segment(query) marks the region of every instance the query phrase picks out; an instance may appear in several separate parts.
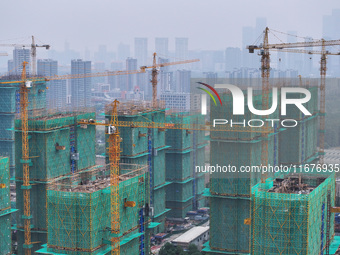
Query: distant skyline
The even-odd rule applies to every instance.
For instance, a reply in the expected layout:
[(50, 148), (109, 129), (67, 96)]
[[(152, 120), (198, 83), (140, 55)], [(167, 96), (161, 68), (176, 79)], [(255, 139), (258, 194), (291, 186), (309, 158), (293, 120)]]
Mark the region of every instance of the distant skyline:
[[(189, 50), (211, 50), (224, 49), (228, 47), (242, 47), (242, 26), (255, 26), (256, 17), (265, 17), (269, 27), (279, 31), (286, 32), (290, 30), (297, 31), (300, 36), (322, 37), (322, 23), (323, 15), (330, 15), (333, 9), (340, 8), (340, 2), (336, 0), (328, 0), (324, 1), (314, 0), (295, 1), (291, 0), (284, 1), (260, 0), (255, 2), (251, 0), (234, 1), (220, 0), (201, 1), (193, 0), (182, 1), (178, 0), (166, 1), (149, 0), (141, 1), (134, 0), (124, 1), (100, 0), (74, 0), (70, 1), (62, 0), (16, 0), (14, 1), (2, 1), (0, 20), (2, 25), (0, 43), (17, 42), (14, 38), (28, 37), (25, 42), (29, 42), (29, 35), (35, 35), (41, 42), (50, 44), (52, 48), (59, 51), (63, 50), (65, 41), (69, 43), (71, 48), (83, 52), (86, 48), (92, 51), (97, 50), (99, 45), (107, 45), (108, 51), (116, 51), (118, 44), (123, 43), (133, 45), (134, 37), (148, 37), (148, 50), (154, 50), (154, 37), (169, 37), (169, 50), (174, 51), (175, 37), (189, 37)], [(8, 49), (2, 47), (1, 52), (6, 50), (10, 53)], [(3, 40), (14, 39), (9, 41)]]

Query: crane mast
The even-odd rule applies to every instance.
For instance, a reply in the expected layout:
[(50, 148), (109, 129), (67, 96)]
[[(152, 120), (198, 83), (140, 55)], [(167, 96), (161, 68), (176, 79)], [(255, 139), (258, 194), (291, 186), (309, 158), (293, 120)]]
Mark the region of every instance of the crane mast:
[[(118, 75), (127, 75), (131, 74), (144, 73), (146, 68), (152, 68), (153, 101), (152, 102), (153, 107), (157, 107), (157, 83), (158, 67), (199, 61), (198, 59), (194, 60), (179, 61), (161, 64), (156, 64), (156, 53), (154, 53), (153, 62), (153, 66), (144, 66), (139, 70), (107, 72), (90, 74), (70, 75), (66, 75), (47, 77), (26, 77), (26, 70), (27, 62), (23, 62), (23, 68), (20, 81), (12, 81), (0, 82), (0, 84), (11, 84), (16, 83), (20, 84), (20, 107), (21, 113), (20, 115), (22, 128), (22, 158), (21, 162), (23, 165), (23, 185), (22, 185), (24, 201), (24, 237), (25, 241), (24, 245), (25, 251), (25, 255), (31, 255), (32, 242), (31, 241), (31, 224), (30, 191), (31, 187), (29, 177), (29, 165), (30, 161), (29, 154), (28, 131), (28, 98), (29, 88), (33, 82), (66, 79), (72, 79), (92, 77), (98, 77)], [(108, 129), (109, 139), (109, 146), (108, 151), (110, 163), (111, 205), (111, 243), (111, 255), (120, 255), (120, 237), (119, 239), (120, 229), (119, 192), (119, 172), (120, 150), (120, 137), (118, 129), (119, 124), (117, 111), (119, 101), (115, 100), (111, 105), (112, 109), (112, 118)], [(44, 47), (49, 50), (50, 45), (36, 45), (33, 35), (32, 37), (31, 51), (32, 55), (32, 70), (34, 75), (36, 71), (36, 47)], [(15, 44), (0, 44), (0, 46), (19, 46)], [(28, 45), (19, 45), (23, 47)]]
[(152, 107), (155, 108), (157, 107), (157, 87), (158, 71), (156, 65), (156, 53), (154, 53), (153, 56), (153, 60), (152, 77), (152, 81), (151, 79), (152, 87)]
[(327, 56), (326, 55), (325, 44), (325, 40), (322, 40), (322, 52), (320, 64), (320, 111), (319, 122), (320, 120), (319, 126), (320, 124), (319, 131), (319, 143), (320, 141), (319, 148), (319, 154), (320, 156), (319, 161), (322, 165), (324, 162), (324, 157), (325, 151), (324, 153), (325, 139), (325, 109), (326, 111), (325, 104), (325, 97), (326, 99), (325, 88), (326, 71), (327, 69), (326, 64), (326, 60)]
[[(39, 77), (32, 77), (28, 78), (26, 75), (26, 69), (28, 62), (23, 62), (23, 67), (20, 81), (12, 81), (0, 82), (0, 84), (11, 84), (15, 83), (20, 84), (20, 113), (22, 137), (22, 157), (21, 162), (23, 165), (23, 183), (22, 187), (23, 191), (24, 207), (24, 243), (25, 255), (31, 255), (32, 242), (31, 241), (31, 225), (30, 190), (31, 188), (29, 174), (29, 167), (30, 159), (29, 154), (28, 131), (28, 98), (29, 88), (33, 82), (42, 81), (48, 81), (48, 79)], [(111, 255), (119, 255), (120, 251), (119, 234), (120, 230), (119, 193), (119, 171), (120, 149), (120, 138), (117, 126), (118, 119), (117, 114), (118, 101), (116, 99), (112, 104), (112, 114), (111, 127), (113, 127), (114, 132), (110, 132), (109, 141), (109, 148), (108, 152), (110, 161), (110, 173), (111, 195), (111, 236), (112, 234), (111, 243), (112, 246)], [(122, 75), (142, 72), (138, 70), (132, 71), (118, 71), (111, 74), (107, 72), (103, 73), (96, 73), (92, 76)], [(89, 77), (91, 74), (85, 74), (83, 75), (64, 75), (62, 79), (72, 79), (85, 77)], [(56, 76), (51, 79), (59, 79), (60, 77)]]
[(37, 74), (36, 69), (36, 46), (34, 36), (32, 36), (31, 52), (32, 62), (32, 75), (36, 75)]
[(145, 72), (146, 69), (151, 68), (152, 70), (151, 74), (152, 76), (151, 82), (152, 86), (152, 107), (155, 108), (158, 106), (157, 103), (157, 98), (158, 72), (157, 68), (162, 67), (173, 65), (183, 64), (201, 61), (199, 59), (187, 60), (171, 62), (165, 63), (157, 64), (156, 58), (157, 54), (155, 52), (153, 55), (153, 65), (151, 66), (142, 66), (141, 69), (142, 72)]
[[(340, 39), (336, 40), (324, 40), (324, 39), (306, 42), (285, 43), (271, 44), (268, 43), (268, 34), (269, 30), (267, 27), (265, 31), (263, 44), (257, 45), (252, 45), (246, 46), (250, 53), (254, 53), (254, 50), (260, 50), (262, 56), (261, 60), (262, 78), (263, 92), (265, 92), (266, 84), (269, 77), (270, 71), (269, 51), (271, 50), (289, 52), (294, 53), (317, 54), (321, 54), (320, 67), (320, 99), (319, 132), (319, 161), (322, 165), (324, 163), (324, 159), (325, 133), (325, 111), (326, 83), (327, 59), (327, 55), (340, 55), (340, 52), (334, 53), (330, 52), (326, 50), (326, 46), (340, 46)], [(293, 48), (307, 47), (321, 47), (321, 51), (307, 50), (303, 50), (295, 49)], [(264, 94), (262, 98), (266, 100), (267, 96)], [(267, 154), (267, 151), (264, 153)], [(264, 152), (262, 149), (262, 153)]]
[(50, 45), (45, 45), (47, 44), (42, 45), (38, 45), (35, 43), (35, 39), (33, 35), (31, 38), (32, 39), (32, 43), (30, 44), (0, 44), (0, 47), (30, 47), (31, 49), (31, 72), (33, 76), (37, 75), (36, 62), (36, 51), (37, 47), (41, 47), (46, 49), (47, 51), (50, 47)]
[(25, 255), (30, 255), (32, 246), (31, 241), (31, 223), (30, 200), (30, 193), (31, 185), (30, 187), (29, 168), (29, 156), (28, 133), (28, 89), (26, 86), (26, 68), (27, 62), (23, 62), (23, 66), (21, 78), (22, 78), (22, 82), (20, 88), (20, 101), (22, 138), (22, 158), (21, 162), (23, 165), (23, 183), (22, 190), (23, 188), (24, 206), (24, 223)]
[(111, 200), (111, 233), (113, 236), (111, 240), (112, 249), (111, 250), (111, 255), (120, 255), (120, 242), (119, 238), (120, 228), (120, 223), (119, 200), (119, 172), (120, 150), (120, 137), (118, 127), (117, 129), (118, 119), (117, 108), (119, 103), (116, 99), (111, 105), (112, 109), (111, 114), (111, 120), (109, 128), (108, 126), (109, 142), (109, 146), (108, 151), (110, 163)]
[[(268, 109), (269, 105), (269, 91), (270, 61), (270, 54), (268, 46), (268, 28), (266, 28), (265, 31), (264, 39), (263, 44), (263, 49), (261, 53), (261, 66), (262, 88), (262, 108), (264, 109)], [(268, 141), (266, 138), (265, 140), (266, 134), (262, 134), (263, 140), (261, 146), (261, 163), (266, 166), (268, 165)], [(267, 175), (262, 173), (261, 178), (261, 182), (265, 182)], [(268, 122), (265, 122), (266, 128), (268, 128)], [(268, 116), (264, 116), (265, 120)]]

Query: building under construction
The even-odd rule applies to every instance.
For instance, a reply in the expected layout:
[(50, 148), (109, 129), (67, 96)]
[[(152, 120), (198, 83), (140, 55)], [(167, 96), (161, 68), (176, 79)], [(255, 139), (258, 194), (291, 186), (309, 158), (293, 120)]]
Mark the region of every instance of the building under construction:
[[(210, 187), (206, 194), (210, 199), (211, 222), (210, 227), (210, 239), (203, 250), (211, 254), (320, 254), (334, 238), (334, 217), (327, 216), (327, 210), (334, 206), (335, 186), (335, 175), (310, 174), (306, 168), (299, 166), (316, 161), (318, 156), (317, 147), (317, 139), (318, 93), (317, 87), (309, 87), (313, 99), (305, 106), (313, 115), (306, 117), (296, 108), (288, 108), (286, 119), (294, 119), (298, 121), (298, 126), (291, 128), (280, 128), (274, 125), (266, 137), (250, 129), (246, 132), (229, 132), (223, 133), (211, 132), (211, 165), (227, 166), (229, 164), (239, 169), (243, 166), (261, 166), (261, 148), (265, 139), (268, 143), (268, 164), (274, 166), (282, 165), (289, 167), (287, 172), (268, 173), (266, 177), (257, 172), (245, 173), (215, 173), (211, 175)], [(211, 119), (233, 118), (234, 121), (243, 122), (232, 115), (231, 94), (223, 93), (221, 97), (225, 107), (218, 109), (211, 103)], [(257, 110), (262, 103), (262, 95), (258, 94), (253, 100)], [(268, 119), (282, 119), (278, 112), (274, 112)], [(252, 120), (256, 117), (246, 112), (244, 118)], [(296, 164), (299, 176), (294, 175), (295, 169), (290, 167)], [(292, 98), (298, 98), (300, 94), (291, 94)], [(271, 94), (268, 101), (271, 102)]]
[[(96, 113), (84, 111), (44, 112), (44, 83), (38, 83), (29, 100), (42, 102), (33, 103), (29, 111), (28, 132), (29, 162), (23, 160), (22, 123), (20, 119), (13, 121), (18, 106), (13, 93), (15, 108), (3, 111), (13, 117), (13, 120), (7, 121), (5, 131), (15, 146), (13, 163), (6, 157), (0, 158), (0, 246), (6, 255), (11, 254), (10, 216), (13, 211), (10, 207), (9, 172), (10, 167), (15, 167), (17, 223), (11, 228), (16, 231), (17, 254), (25, 254), (24, 221), (29, 217), (32, 251), (40, 254), (108, 254), (111, 250), (113, 237), (110, 219), (112, 215), (110, 164), (97, 165), (95, 161)], [(166, 113), (164, 107), (151, 107), (147, 102), (120, 104), (117, 112), (118, 120), (125, 123), (124, 127), (119, 127), (121, 150), (119, 167), (119, 239), (121, 254), (149, 254), (151, 234), (164, 232), (166, 217), (184, 218), (187, 212), (205, 205), (205, 198), (203, 197), (204, 173), (195, 172), (195, 166), (205, 166), (205, 130), (190, 130), (190, 125), (206, 125), (201, 115), (187, 113)], [(209, 190), (205, 191), (204, 195), (210, 199), (210, 239), (203, 250), (210, 254), (318, 254), (327, 250), (334, 237), (334, 219), (330, 215), (331, 208), (334, 206), (334, 175), (308, 174), (305, 168), (300, 169), (300, 174), (269, 173), (264, 177), (260, 172), (243, 173), (212, 173)], [(317, 117), (319, 113), (317, 104), (318, 92), (316, 87), (308, 87), (313, 97), (306, 106), (313, 116), (304, 116), (296, 108), (288, 108), (288, 115), (284, 117), (298, 120), (298, 125), (293, 128), (283, 128), (275, 124), (267, 135), (258, 132), (258, 129), (248, 128), (246, 132), (210, 132), (210, 165), (233, 166), (240, 170), (241, 166), (257, 166), (262, 164), (261, 146), (267, 142), (268, 164), (288, 166), (292, 164), (299, 166), (316, 160), (319, 155), (317, 151)], [(240, 124), (243, 119), (259, 119), (247, 110), (244, 117), (232, 116), (232, 94), (220, 93), (224, 106), (218, 108), (212, 102), (210, 119), (232, 119)], [(29, 163), (30, 186), (23, 185), (24, 174), (22, 165)], [(261, 92), (256, 92), (253, 101), (254, 107), (261, 108), (263, 98)], [(105, 113), (106, 125), (112, 120), (112, 112), (108, 108)], [(24, 203), (31, 203), (30, 216), (24, 214)], [(24, 199), (23, 190), (30, 189), (30, 201)], [(272, 119), (282, 119), (278, 111), (267, 117)], [(173, 129), (172, 126), (188, 124), (188, 128)], [(162, 123), (159, 128), (151, 127), (154, 123)], [(11, 137), (10, 130), (15, 131)], [(273, 99), (269, 96), (269, 104)]]
[[(157, 129), (144, 127), (134, 126), (134, 123), (142, 122), (145, 123), (165, 123), (165, 108), (160, 108), (156, 109), (146, 104), (121, 104), (118, 109), (118, 121), (124, 121), (129, 124), (128, 127), (123, 127), (119, 128), (120, 136), (122, 141), (120, 162), (132, 164), (147, 165), (149, 169), (150, 181), (150, 202), (149, 206), (153, 209), (152, 221), (155, 222), (149, 226), (154, 229), (154, 233), (163, 232), (166, 215), (166, 213), (170, 210), (166, 208), (165, 202), (166, 186), (170, 184), (165, 177), (165, 151), (168, 147), (165, 143), (165, 129)], [(111, 120), (111, 115), (107, 113), (106, 116), (109, 121)]]
[[(102, 166), (94, 169), (80, 171), (76, 174), (68, 177), (60, 178), (49, 185), (47, 192), (47, 210), (48, 240), (46, 245), (36, 253), (47, 254), (109, 254), (112, 248), (111, 244), (110, 217), (111, 219), (110, 184), (110, 172), (106, 166)], [(147, 225), (147, 221), (143, 221), (143, 208), (148, 199), (147, 198), (148, 191), (145, 188), (148, 181), (146, 166), (141, 166), (122, 163), (120, 167), (119, 185), (120, 207), (119, 205), (121, 223), (120, 226), (120, 248), (121, 254), (139, 254), (141, 250), (144, 250), (144, 244), (147, 240), (144, 225)]]
[[(13, 129), (14, 131), (15, 120), (17, 115), (20, 111), (20, 92), (19, 94), (20, 83), (11, 83), (7, 84), (0, 84), (0, 120), (1, 118), (0, 127), (0, 155), (4, 156), (9, 157), (10, 162), (9, 162), (11, 177), (14, 178), (15, 172), (15, 139)], [(31, 90), (28, 96), (28, 99), (30, 103), (28, 106), (28, 111), (32, 112), (33, 110), (38, 111), (46, 109), (46, 82), (41, 81), (34, 84), (35, 85)], [(20, 78), (16, 77), (14, 78), (20, 80)]]
[[(231, 172), (225, 173), (221, 172), (211, 174), (210, 184), (210, 188), (206, 195), (210, 198), (210, 240), (204, 250), (210, 252), (218, 252), (227, 254), (232, 253), (242, 253), (249, 254), (250, 226), (243, 224), (245, 220), (250, 218), (251, 198), (251, 188), (260, 181), (261, 173), (257, 172), (242, 173), (236, 172)], [(238, 170), (243, 166), (252, 166), (261, 165), (261, 143), (265, 138), (251, 129), (247, 132), (210, 132), (211, 166), (235, 166)], [(231, 94), (225, 93), (221, 94), (221, 99), (225, 107), (217, 107), (211, 104), (211, 119), (233, 119), (233, 121), (241, 123), (244, 118), (249, 119), (258, 119), (249, 110), (245, 112), (245, 116), (236, 117), (232, 115), (232, 98)], [(278, 137), (279, 127), (274, 126), (271, 135), (268, 139), (268, 163), (275, 166), (278, 162)], [(255, 105), (258, 106), (262, 104), (262, 96), (258, 93), (253, 100)], [(278, 112), (274, 112), (269, 118), (278, 119)]]
[(9, 157), (0, 157), (0, 231), (0, 250), (2, 254), (7, 255), (12, 254), (12, 245), (11, 224), (11, 215), (15, 210), (11, 209), (10, 192), (10, 180), (9, 161)]
[[(204, 131), (196, 130), (178, 130), (174, 129), (166, 131), (166, 143), (169, 147), (166, 151), (166, 180), (172, 183), (167, 187), (166, 194), (166, 207), (172, 210), (168, 213), (168, 217), (179, 218), (185, 218), (187, 211), (196, 210), (201, 207), (205, 206), (203, 194), (205, 187), (204, 173), (195, 173), (195, 166), (204, 166), (205, 162), (205, 147), (207, 144)], [(168, 125), (179, 124), (204, 124), (204, 120), (203, 115), (183, 113), (174, 113), (167, 115), (166, 120)]]
[(334, 215), (332, 218), (329, 209), (334, 206), (335, 196), (335, 178), (334, 173), (332, 175), (312, 174), (296, 174), (289, 175), (284, 178), (279, 178), (255, 185), (253, 189), (252, 228), (251, 254), (257, 255), (268, 254), (335, 254), (326, 252), (327, 250), (326, 246), (334, 237)]
[[(96, 117), (94, 113), (59, 112), (51, 114), (43, 114), (39, 113), (36, 117), (32, 116), (28, 122), (29, 135), (30, 175), (30, 186), (31, 222), (31, 238), (34, 243), (33, 250), (41, 249), (41, 245), (47, 242), (48, 221), (47, 218), (47, 189), (49, 184), (61, 177), (71, 175), (85, 169), (90, 169), (95, 166), (95, 127), (91, 126), (84, 128), (77, 124), (80, 119), (87, 119)], [(24, 232), (24, 196), (22, 187), (23, 183), (22, 152), (22, 143), (21, 120), (17, 120), (15, 124), (15, 135), (16, 149), (15, 153), (16, 173), (15, 175), (16, 187), (17, 224), (15, 228), (17, 231), (18, 254), (23, 254)]]

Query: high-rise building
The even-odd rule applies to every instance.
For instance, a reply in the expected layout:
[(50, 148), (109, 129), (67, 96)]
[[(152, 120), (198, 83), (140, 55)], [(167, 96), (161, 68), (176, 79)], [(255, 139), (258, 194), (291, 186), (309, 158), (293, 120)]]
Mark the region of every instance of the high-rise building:
[(168, 38), (155, 38), (155, 51), (156, 53), (161, 55), (168, 56)]
[(141, 65), (146, 65), (147, 59), (147, 52), (148, 48), (147, 44), (148, 44), (147, 38), (135, 38), (134, 43), (134, 55), (135, 57)]
[(242, 30), (242, 67), (252, 67), (251, 58), (252, 56), (248, 52), (246, 49), (247, 46), (253, 44), (254, 40), (255, 40), (254, 29), (251, 27), (243, 27)]
[(160, 100), (164, 102), (165, 104), (165, 108), (168, 108), (173, 110), (184, 111), (190, 111), (190, 93), (176, 92), (165, 91), (160, 94)]
[[(327, 40), (331, 40), (340, 39), (340, 32), (338, 28), (340, 25), (340, 9), (333, 9), (331, 15), (327, 15), (323, 16), (323, 38)], [(337, 56), (333, 56), (329, 55), (328, 57), (327, 64), (327, 69), (328, 69), (327, 73), (333, 75), (337, 76), (337, 73), (339, 69), (340, 63), (340, 58)], [(330, 51), (334, 51), (334, 49), (330, 49)]]
[(125, 61), (126, 59), (127, 58), (131, 56), (130, 49), (130, 45), (126, 44), (120, 43), (117, 48), (117, 60), (121, 61)]
[[(103, 61), (99, 61), (101, 62), (96, 62), (93, 64), (94, 68), (94, 70), (93, 70), (95, 73), (100, 72), (104, 72), (106, 69), (106, 63)], [(105, 76), (101, 76), (103, 77), (93, 77), (92, 80), (92, 84), (105, 83), (107, 83), (107, 77)]]
[[(91, 106), (91, 77), (87, 77), (89, 78), (84, 78), (72, 79), (71, 82), (71, 103), (73, 108), (83, 107), (87, 107)], [(77, 74), (86, 74), (91, 73), (91, 61), (84, 61), (80, 59), (76, 59), (78, 60), (72, 60), (71, 63), (71, 73), (72, 75)]]
[[(310, 77), (312, 76), (313, 68), (313, 59), (311, 55), (309, 54), (304, 54), (303, 59), (304, 57), (303, 64), (304, 64), (303, 69), (303, 75), (306, 77)], [(313, 42), (313, 38), (311, 37), (305, 37), (305, 42)], [(313, 47), (311, 47), (307, 49), (313, 51)]]
[[(53, 81), (49, 81), (47, 85), (49, 88), (46, 93), (47, 105), (48, 109), (60, 109), (66, 106), (66, 98), (67, 94), (66, 87), (66, 80), (55, 80)], [(37, 74), (40, 76), (46, 77), (51, 76), (58, 75), (58, 61), (50, 59), (39, 59), (37, 62)]]
[(116, 71), (123, 70), (124, 63), (121, 61), (114, 61), (116, 62), (112, 62), (111, 65), (111, 69), (112, 71)]
[[(137, 84), (137, 79), (136, 74), (126, 75), (127, 84), (126, 82), (126, 88), (122, 90), (132, 91), (133, 89)], [(133, 70), (137, 70), (137, 59), (131, 58), (127, 58), (126, 61), (126, 70), (130, 71)]]
[(8, 60), (8, 75), (10, 75), (14, 74), (15, 70), (14, 69), (14, 61), (12, 60)]
[[(12, 70), (11, 74), (20, 75), (22, 72), (23, 67), (23, 63), (24, 61), (28, 63), (26, 66), (26, 72), (27, 74), (30, 73), (30, 66), (31, 60), (30, 55), (30, 51), (29, 49), (19, 48), (15, 48), (13, 51), (13, 66), (8, 66), (9, 71)], [(11, 64), (9, 63), (8, 63), (9, 65)]]
[(258, 17), (256, 20), (255, 27), (243, 27), (242, 30), (242, 56), (243, 54), (242, 61), (242, 67), (245, 67), (258, 68), (258, 64), (260, 60), (259, 58), (261, 58), (256, 54), (249, 54), (248, 50), (245, 48), (249, 45), (254, 44), (255, 40), (260, 37), (261, 39), (261, 36), (267, 25), (267, 23), (266, 18)]
[(175, 88), (171, 90), (173, 90), (175, 92), (184, 92), (189, 93), (190, 91), (190, 87), (191, 71), (187, 70), (177, 70), (175, 73)]
[(209, 85), (213, 86), (217, 83), (218, 73), (214, 72), (207, 72), (205, 73), (204, 73), (206, 80), (206, 81)]
[[(158, 75), (159, 80), (158, 91), (158, 95), (159, 95), (163, 92), (172, 90), (171, 89), (171, 87), (173, 83), (173, 72), (170, 72), (169, 70), (169, 66), (167, 66), (161, 68)], [(168, 63), (170, 59), (160, 58), (159, 57), (158, 62), (159, 64)]]
[(257, 19), (256, 17), (255, 33), (255, 39), (263, 33), (263, 32), (267, 26), (267, 22), (266, 18), (262, 17), (258, 17)]
[[(123, 90), (124, 90), (126, 82), (126, 76), (124, 75), (111, 75), (109, 76), (108, 77), (108, 82), (110, 85), (110, 91), (112, 91), (114, 89), (119, 88)], [(110, 70), (114, 71), (118, 71), (123, 70), (124, 62), (121, 61), (111, 62), (111, 68)]]
[(324, 15), (323, 18), (323, 38), (326, 39), (339, 39), (340, 37), (340, 32), (338, 28), (340, 25), (340, 9), (333, 9), (331, 15)]
[(98, 50), (94, 55), (95, 61), (102, 62), (107, 62), (108, 52), (107, 54), (107, 49), (106, 45), (99, 45)]
[(231, 71), (235, 68), (240, 68), (241, 66), (241, 49), (236, 47), (227, 47), (225, 53), (225, 68), (227, 71)]
[[(288, 65), (288, 67), (286, 68), (290, 69), (301, 70), (301, 68), (303, 65), (303, 58), (302, 54), (291, 53), (287, 53)], [(287, 42), (290, 43), (296, 43), (297, 41), (297, 31), (288, 31), (287, 34), (288, 34), (287, 38)]]
[(182, 59), (180, 60), (188, 59), (188, 38), (176, 38), (175, 41), (175, 55), (177, 59)]
[(39, 76), (44, 76), (42, 77), (58, 75), (58, 61), (50, 59), (39, 59), (37, 62), (37, 72)]

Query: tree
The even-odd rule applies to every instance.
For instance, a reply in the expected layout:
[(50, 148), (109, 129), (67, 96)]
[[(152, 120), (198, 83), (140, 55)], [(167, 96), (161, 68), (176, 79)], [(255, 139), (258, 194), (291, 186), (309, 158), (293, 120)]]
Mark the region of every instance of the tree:
[(201, 254), (198, 249), (196, 245), (192, 244), (190, 244), (188, 248), (187, 254), (190, 255), (198, 255), (196, 254), (200, 255)]
[(198, 249), (196, 245), (193, 244), (189, 245), (188, 250), (186, 253), (182, 248), (183, 247), (175, 246), (170, 243), (166, 243), (160, 250), (159, 255), (201, 255), (201, 253)]
[(183, 251), (184, 250), (180, 247), (177, 247), (170, 243), (166, 243), (161, 249), (160, 248), (159, 255), (187, 255), (187, 253)]

